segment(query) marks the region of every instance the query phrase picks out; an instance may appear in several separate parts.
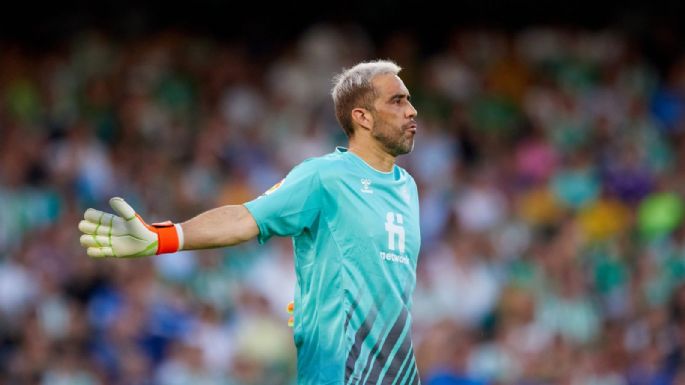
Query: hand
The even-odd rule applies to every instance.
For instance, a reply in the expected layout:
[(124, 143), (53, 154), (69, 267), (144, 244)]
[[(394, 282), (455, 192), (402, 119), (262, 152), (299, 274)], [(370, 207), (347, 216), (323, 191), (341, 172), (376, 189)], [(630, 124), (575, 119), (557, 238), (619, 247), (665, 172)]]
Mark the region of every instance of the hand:
[(115, 215), (90, 208), (84, 214), (84, 220), (80, 221), (78, 228), (83, 234), (80, 238), (81, 245), (87, 248), (87, 254), (91, 257), (104, 257), (133, 258), (177, 251), (180, 247), (178, 227), (170, 222), (149, 225), (121, 198), (115, 197), (110, 200), (110, 206), (119, 215)]

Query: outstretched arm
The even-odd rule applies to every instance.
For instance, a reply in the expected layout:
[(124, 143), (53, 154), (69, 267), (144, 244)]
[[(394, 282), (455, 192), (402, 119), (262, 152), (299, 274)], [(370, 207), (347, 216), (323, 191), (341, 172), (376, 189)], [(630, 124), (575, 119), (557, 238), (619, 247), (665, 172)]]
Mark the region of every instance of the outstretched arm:
[(259, 230), (254, 219), (248, 210), (242, 205), (227, 205), (212, 209), (202, 213), (191, 219), (181, 224), (184, 236), (184, 242), (183, 249), (200, 249), (235, 245), (251, 239), (259, 234)]
[(92, 257), (112, 257), (129, 258), (176, 252), (182, 249), (199, 249), (234, 245), (248, 240), (256, 236), (259, 232), (256, 222), (248, 210), (243, 205), (228, 205), (209, 210), (181, 224), (174, 224), (170, 222), (147, 224), (122, 198), (116, 197), (110, 200), (110, 204), (116, 215), (93, 209), (87, 209), (78, 227), (83, 234), (80, 239), (80, 243), (87, 248), (87, 254)]

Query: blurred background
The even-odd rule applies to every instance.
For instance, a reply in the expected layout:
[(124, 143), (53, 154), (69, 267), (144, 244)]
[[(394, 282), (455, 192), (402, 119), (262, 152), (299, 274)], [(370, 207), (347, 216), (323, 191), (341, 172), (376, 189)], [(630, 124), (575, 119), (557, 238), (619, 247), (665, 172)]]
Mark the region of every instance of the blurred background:
[(350, 2), (340, 9), (254, 3), (243, 6), (200, 0), (191, 6), (105, 1), (92, 10), (84, 2), (40, 5), (28, 2), (0, 15), (0, 384), (75, 385), (294, 385), (295, 354), (285, 306), (292, 298), (294, 279), (290, 239), (273, 239), (264, 247), (252, 242), (237, 247), (122, 261), (89, 259), (79, 245), (77, 225), (86, 207), (108, 210), (107, 200), (114, 195), (124, 196), (148, 221), (184, 220), (216, 205), (245, 202), (264, 192), (304, 158), (329, 153), (347, 140), (335, 120), (330, 96), (331, 76), (363, 59), (387, 58), (397, 61), (420, 115), (415, 151), (398, 161), (414, 175), (420, 189), (423, 239), (414, 304), (414, 345), (424, 385), (545, 384), (594, 385), (685, 384), (685, 67), (683, 3), (582, 2), (545, 5), (529, 2), (467, 1), (446, 10), (428, 3)]

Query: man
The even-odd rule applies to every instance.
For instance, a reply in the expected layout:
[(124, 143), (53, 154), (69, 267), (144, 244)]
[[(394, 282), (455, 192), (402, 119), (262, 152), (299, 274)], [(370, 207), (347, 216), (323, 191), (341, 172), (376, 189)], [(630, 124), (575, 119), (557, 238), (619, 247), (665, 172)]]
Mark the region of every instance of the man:
[(292, 169), (285, 179), (258, 198), (243, 205), (229, 205), (207, 211), (181, 224), (162, 223), (149, 226), (119, 197), (109, 201), (118, 216), (88, 209), (78, 227), (83, 232), (81, 242), (90, 257), (134, 257), (173, 252), (182, 249), (196, 249), (234, 245), (256, 237), (261, 244), (274, 235), (293, 237), (297, 280), (294, 315), (294, 338), (298, 353), (298, 385), (349, 384), (418, 384), (419, 380), (410, 336), (411, 318), (409, 311), (416, 278), (416, 266), (420, 243), (418, 198), (416, 185), (412, 177), (395, 163), (396, 157), (413, 149), (417, 112), (410, 102), (409, 92), (398, 75), (400, 68), (391, 61), (373, 61), (359, 64), (337, 75), (332, 93), (337, 118), (349, 139), (349, 148), (338, 147), (332, 154), (307, 160)]

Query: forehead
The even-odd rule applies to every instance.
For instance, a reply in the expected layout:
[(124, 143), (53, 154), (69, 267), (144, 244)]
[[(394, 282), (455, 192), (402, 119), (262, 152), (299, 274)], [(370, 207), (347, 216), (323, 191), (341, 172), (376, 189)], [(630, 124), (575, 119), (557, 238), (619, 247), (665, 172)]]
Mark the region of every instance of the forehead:
[(408, 90), (402, 80), (397, 75), (393, 74), (384, 74), (376, 76), (372, 79), (372, 84), (373, 84), (380, 97), (388, 97), (399, 94), (405, 95), (409, 95)]

